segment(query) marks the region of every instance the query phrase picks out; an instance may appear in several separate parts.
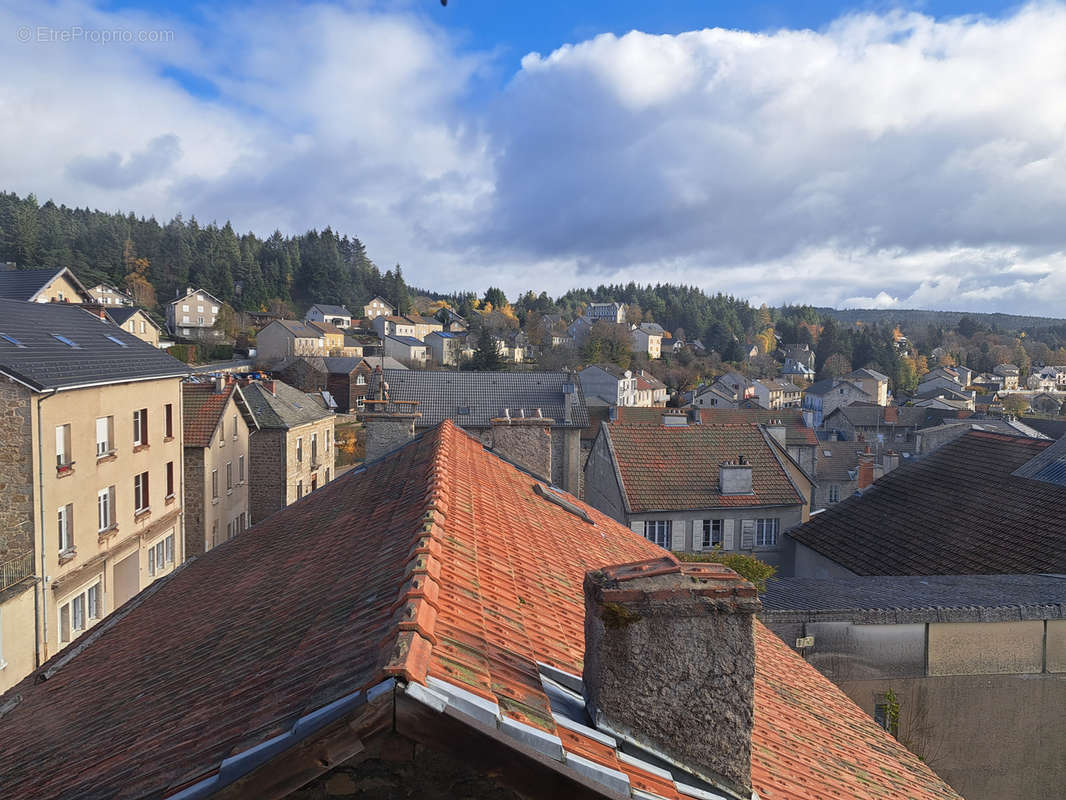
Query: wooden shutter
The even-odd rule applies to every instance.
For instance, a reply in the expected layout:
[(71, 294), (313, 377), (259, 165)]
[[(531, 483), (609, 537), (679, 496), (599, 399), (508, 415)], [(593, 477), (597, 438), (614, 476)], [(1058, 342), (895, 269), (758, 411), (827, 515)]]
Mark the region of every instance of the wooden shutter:
[(686, 539), (687, 519), (672, 519), (671, 532), (671, 545), (670, 549), (675, 552), (682, 552), (686, 551)]
[(735, 534), (734, 530), (735, 522), (733, 519), (725, 519), (723, 522), (723, 550), (728, 551), (732, 551), (736, 549)]
[(634, 520), (630, 522), (630, 526), (633, 531), (642, 536), (645, 536), (645, 522), (642, 520)]
[(703, 550), (703, 544), (704, 528), (707, 520), (698, 519), (693, 520), (692, 541), (692, 550), (698, 552)]
[(754, 546), (754, 539), (755, 521), (751, 519), (746, 519), (741, 521), (741, 549), (746, 550), (751, 550)]

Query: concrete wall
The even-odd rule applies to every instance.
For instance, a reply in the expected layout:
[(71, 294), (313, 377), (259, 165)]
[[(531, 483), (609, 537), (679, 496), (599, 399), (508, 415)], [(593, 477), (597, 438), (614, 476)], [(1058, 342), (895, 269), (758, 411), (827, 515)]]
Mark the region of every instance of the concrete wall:
[(36, 581), (31, 577), (0, 591), (0, 695), (35, 669), (35, 603)]
[(61, 275), (44, 287), (35, 302), (54, 302), (79, 303), (83, 301), (82, 294), (75, 285), (64, 276)]
[(842, 578), (857, 577), (854, 573), (803, 544), (796, 541), (786, 536), (785, 546), (779, 573), (783, 577)]
[(606, 435), (601, 431), (595, 440), (586, 461), (584, 472), (584, 501), (623, 524), (627, 524), (625, 507), (613, 461), (607, 445)]

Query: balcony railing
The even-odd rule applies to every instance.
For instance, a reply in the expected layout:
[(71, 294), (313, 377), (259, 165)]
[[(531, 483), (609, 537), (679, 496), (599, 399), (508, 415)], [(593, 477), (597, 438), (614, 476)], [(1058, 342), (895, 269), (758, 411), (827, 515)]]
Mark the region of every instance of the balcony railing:
[(34, 555), (32, 549), (14, 558), (0, 564), (0, 591), (34, 574)]

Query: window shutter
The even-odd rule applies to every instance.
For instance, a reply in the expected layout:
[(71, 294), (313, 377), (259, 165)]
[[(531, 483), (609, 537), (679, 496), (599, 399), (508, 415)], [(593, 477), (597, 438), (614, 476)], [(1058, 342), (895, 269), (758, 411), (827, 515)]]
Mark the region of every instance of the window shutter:
[(744, 519), (741, 524), (741, 549), (748, 550), (753, 549), (754, 545), (754, 537), (755, 521), (751, 519)]
[(634, 520), (630, 522), (630, 526), (633, 531), (641, 536), (645, 536), (645, 522), (642, 520)]
[(735, 521), (731, 519), (726, 519), (723, 523), (723, 550), (728, 551), (732, 551), (736, 549), (734, 528)]
[(706, 520), (697, 519), (693, 521), (692, 540), (692, 550), (697, 552), (702, 551), (703, 547), (704, 528), (706, 523)]
[(675, 552), (684, 552), (688, 549), (686, 543), (687, 519), (673, 519), (671, 529), (671, 545), (670, 549)]

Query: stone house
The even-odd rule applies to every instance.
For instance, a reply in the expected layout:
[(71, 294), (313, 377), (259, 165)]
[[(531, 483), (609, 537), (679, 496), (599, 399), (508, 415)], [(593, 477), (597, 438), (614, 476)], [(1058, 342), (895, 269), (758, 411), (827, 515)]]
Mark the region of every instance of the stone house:
[(125, 306), (134, 306), (135, 302), (132, 297), (111, 285), (105, 283), (101, 283), (87, 290), (94, 303), (108, 307)]
[(201, 289), (190, 288), (186, 289), (185, 294), (168, 303), (166, 309), (168, 330), (174, 335), (189, 338), (214, 337), (213, 328), (223, 302), (209, 293)]
[(344, 306), (321, 304), (315, 304), (310, 308), (305, 316), (306, 321), (328, 325), (340, 329), (346, 329), (352, 327), (352, 313)]
[(115, 324), (142, 340), (156, 347), (160, 347), (161, 328), (143, 309), (129, 306), (119, 306), (106, 309), (105, 313)]
[(858, 402), (873, 403), (875, 398), (852, 381), (837, 379), (826, 379), (813, 384), (804, 391), (802, 405), (809, 427), (822, 427), (825, 418), (839, 407), (847, 406)]
[(257, 427), (239, 385), (233, 380), (220, 377), (208, 382), (182, 384), (185, 464), (184, 498), (185, 514), (185, 557), (199, 555), (242, 532), (251, 525), (249, 498), (250, 439)]
[(1009, 391), (1016, 391), (1019, 387), (1020, 371), (1017, 365), (1011, 364), (1001, 364), (994, 367), (993, 372), (1003, 379), (1003, 383), (1002, 388)]
[(69, 268), (51, 269), (30, 269), (24, 270), (0, 268), (0, 298), (27, 302), (46, 303), (80, 303), (93, 304), (97, 302)]
[(0, 459), (0, 482), (4, 487), (4, 502), (0, 503), (0, 663), (0, 690), (14, 683), (183, 560), (182, 507), (181, 381), (188, 367), (152, 346), (77, 306), (0, 300), (0, 399), (0, 425), (4, 458)]
[(335, 476), (334, 413), (323, 406), (320, 395), (302, 392), (278, 380), (255, 380), (241, 386), (248, 408), (257, 429), (250, 441), (249, 497), (253, 524), (303, 497), (331, 480)]
[(395, 307), (383, 298), (379, 296), (376, 296), (364, 306), (364, 319), (371, 320), (383, 316), (392, 316), (395, 312)]
[(716, 549), (753, 555), (775, 567), (783, 560), (784, 532), (808, 519), (814, 481), (789, 455), (785, 445), (759, 424), (705, 424), (700, 414), (664, 410), (653, 423), (644, 414), (630, 419), (626, 409), (619, 409), (615, 419), (602, 424), (585, 467), (585, 498), (591, 505), (666, 549), (684, 553)]

